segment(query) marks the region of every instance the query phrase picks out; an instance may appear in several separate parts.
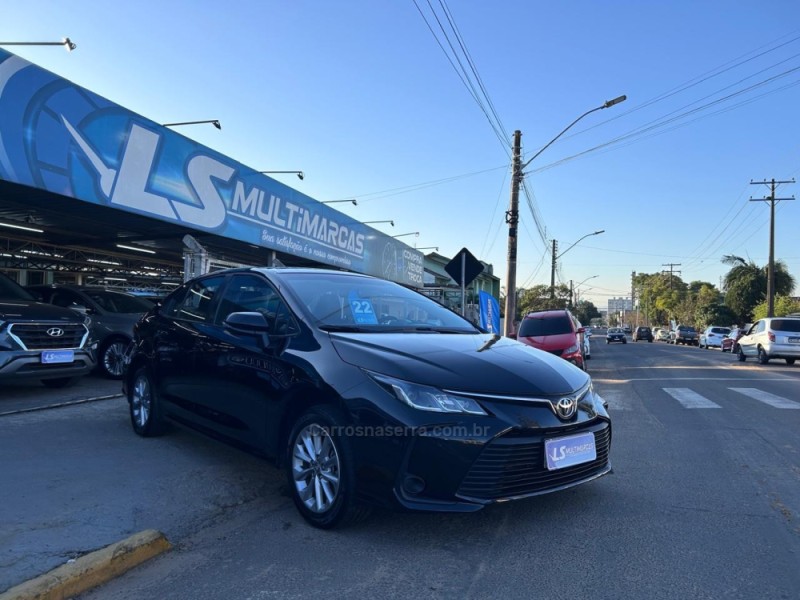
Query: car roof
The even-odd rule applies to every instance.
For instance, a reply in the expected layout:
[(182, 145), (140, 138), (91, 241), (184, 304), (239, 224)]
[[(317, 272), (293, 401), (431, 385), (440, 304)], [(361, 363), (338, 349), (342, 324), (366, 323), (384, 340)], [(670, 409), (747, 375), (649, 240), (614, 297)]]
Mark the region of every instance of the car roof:
[(524, 318), (548, 318), (565, 315), (568, 312), (567, 309), (553, 309), (551, 310), (539, 311), (535, 311), (527, 313)]

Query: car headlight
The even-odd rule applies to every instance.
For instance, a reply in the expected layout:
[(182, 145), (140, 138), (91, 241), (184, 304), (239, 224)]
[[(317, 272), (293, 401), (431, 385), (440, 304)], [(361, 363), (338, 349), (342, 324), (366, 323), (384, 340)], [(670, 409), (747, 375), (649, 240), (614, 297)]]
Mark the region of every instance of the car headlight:
[(371, 372), (366, 373), (389, 393), (410, 406), (420, 410), (445, 413), (462, 413), (480, 415), (487, 415), (486, 411), (474, 400), (468, 397), (455, 395), (433, 387), (413, 383), (384, 375)]
[(569, 354), (577, 352), (579, 348), (577, 344), (575, 344), (566, 349), (563, 353), (565, 354)]

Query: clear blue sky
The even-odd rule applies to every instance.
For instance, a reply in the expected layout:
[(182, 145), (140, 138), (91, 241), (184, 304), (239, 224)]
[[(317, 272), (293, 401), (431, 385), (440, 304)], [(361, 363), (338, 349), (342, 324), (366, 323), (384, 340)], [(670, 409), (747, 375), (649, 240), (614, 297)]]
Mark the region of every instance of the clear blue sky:
[[(466, 246), (505, 280), (511, 137), (521, 129), (524, 155), (530, 157), (581, 113), (625, 93), (626, 103), (589, 115), (530, 165), (526, 179), (543, 237), (526, 200), (521, 196), (518, 286), (550, 282), (549, 260), (543, 240), (557, 239), (562, 251), (585, 234), (603, 228), (606, 233), (583, 240), (560, 259), (559, 280), (578, 282), (598, 274), (581, 287), (582, 294), (603, 309), (609, 296), (629, 295), (631, 271), (655, 273), (676, 262), (684, 281), (704, 280), (718, 285), (727, 268), (719, 257), (731, 253), (767, 264), (769, 205), (747, 199), (766, 196), (768, 187), (748, 185), (751, 180), (800, 176), (800, 4), (796, 0), (625, 2), (464, 1), (414, 0), (271, 1), (141, 0), (137, 2), (0, 0), (0, 41), (52, 41), (68, 35), (79, 47), (71, 54), (58, 47), (6, 47), (11, 51), (157, 122), (220, 119), (223, 130), (202, 126), (181, 129), (182, 133), (257, 170), (304, 170), (306, 177), (274, 176), (319, 200), (357, 197), (359, 205), (339, 204), (341, 210), (362, 221), (394, 220), (395, 226), (375, 225), (390, 235), (420, 231), (401, 240), (419, 247), (437, 246), (448, 257)], [(503, 144), (439, 46), (448, 46), (435, 17), (446, 23), (446, 5), (502, 125)], [(775, 253), (800, 281), (800, 201), (778, 204)], [(633, 132), (639, 133), (566, 162), (558, 162)], [(780, 187), (777, 196), (800, 196), (800, 184)]]

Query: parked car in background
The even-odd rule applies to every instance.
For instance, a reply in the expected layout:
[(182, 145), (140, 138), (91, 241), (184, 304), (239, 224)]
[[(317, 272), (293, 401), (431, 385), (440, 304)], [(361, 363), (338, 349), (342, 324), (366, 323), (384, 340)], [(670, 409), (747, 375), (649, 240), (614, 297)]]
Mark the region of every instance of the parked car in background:
[(670, 338), (669, 331), (663, 328), (656, 328), (654, 331), (654, 341), (661, 341), (668, 342)]
[(693, 345), (697, 346), (699, 342), (697, 332), (695, 328), (691, 326), (682, 325), (678, 325), (675, 329), (670, 332), (670, 343), (675, 344)]
[(646, 340), (649, 342), (653, 342), (653, 336), (652, 332), (650, 328), (645, 326), (640, 326), (635, 328), (632, 338), (634, 342), (641, 340)]
[[(474, 512), (489, 504), (562, 490), (590, 481), (610, 472), (611, 422), (601, 397), (594, 392), (590, 376), (567, 362), (508, 338), (483, 332), (465, 319), (423, 295), (390, 281), (342, 271), (290, 268), (251, 268), (215, 272), (187, 282), (150, 311), (136, 326), (124, 383), (133, 431), (144, 438), (164, 433), (167, 422), (174, 422), (275, 459), (285, 470), (288, 492), (301, 515), (313, 526), (329, 529), (364, 517), (366, 503), (423, 511)], [(164, 461), (177, 448), (161, 445)]]
[(133, 326), (146, 311), (153, 307), (153, 303), (148, 300), (119, 291), (87, 286), (55, 285), (30, 286), (25, 288), (44, 302), (69, 309), (91, 317), (92, 338), (97, 342), (97, 362), (100, 369), (107, 377), (118, 379), (123, 376), (125, 351), (133, 336)]
[(591, 349), (590, 340), (592, 336), (592, 326), (584, 326), (584, 332), (583, 336), (584, 344), (583, 343), (584, 351), (584, 359), (587, 360), (591, 359)]
[(730, 334), (731, 329), (727, 327), (714, 326), (710, 326), (703, 331), (700, 335), (698, 344), (700, 348), (722, 347), (722, 342), (725, 336)]
[(724, 352), (738, 353), (738, 341), (751, 325), (752, 324), (747, 324), (743, 327), (734, 327), (728, 335), (724, 336), (721, 345), (721, 350)]
[(517, 337), (518, 341), (560, 357), (582, 369), (586, 370), (585, 355), (584, 329), (568, 309), (556, 309), (558, 310), (540, 311), (528, 313), (521, 321)]
[(90, 319), (73, 311), (39, 302), (28, 292), (7, 276), (0, 274), (0, 381), (40, 380), (47, 387), (57, 388), (69, 385), (79, 377), (89, 373), (95, 366), (95, 345), (88, 326)]
[(626, 345), (627, 341), (626, 336), (624, 330), (621, 328), (608, 328), (606, 336), (606, 341), (608, 345), (612, 342), (620, 342)]
[(794, 364), (795, 360), (800, 357), (800, 318), (786, 317), (774, 317), (757, 320), (738, 341), (738, 357), (743, 363), (747, 357), (756, 357), (760, 364), (766, 364), (772, 359), (784, 359), (788, 365)]

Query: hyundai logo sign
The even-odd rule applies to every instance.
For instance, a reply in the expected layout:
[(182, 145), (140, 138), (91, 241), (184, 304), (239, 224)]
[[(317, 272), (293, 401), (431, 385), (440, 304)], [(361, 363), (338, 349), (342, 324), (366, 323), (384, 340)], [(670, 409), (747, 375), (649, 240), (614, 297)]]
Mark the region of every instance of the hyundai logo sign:
[(46, 332), (49, 336), (54, 337), (59, 337), (64, 335), (64, 330), (60, 328), (56, 327), (50, 327)]

